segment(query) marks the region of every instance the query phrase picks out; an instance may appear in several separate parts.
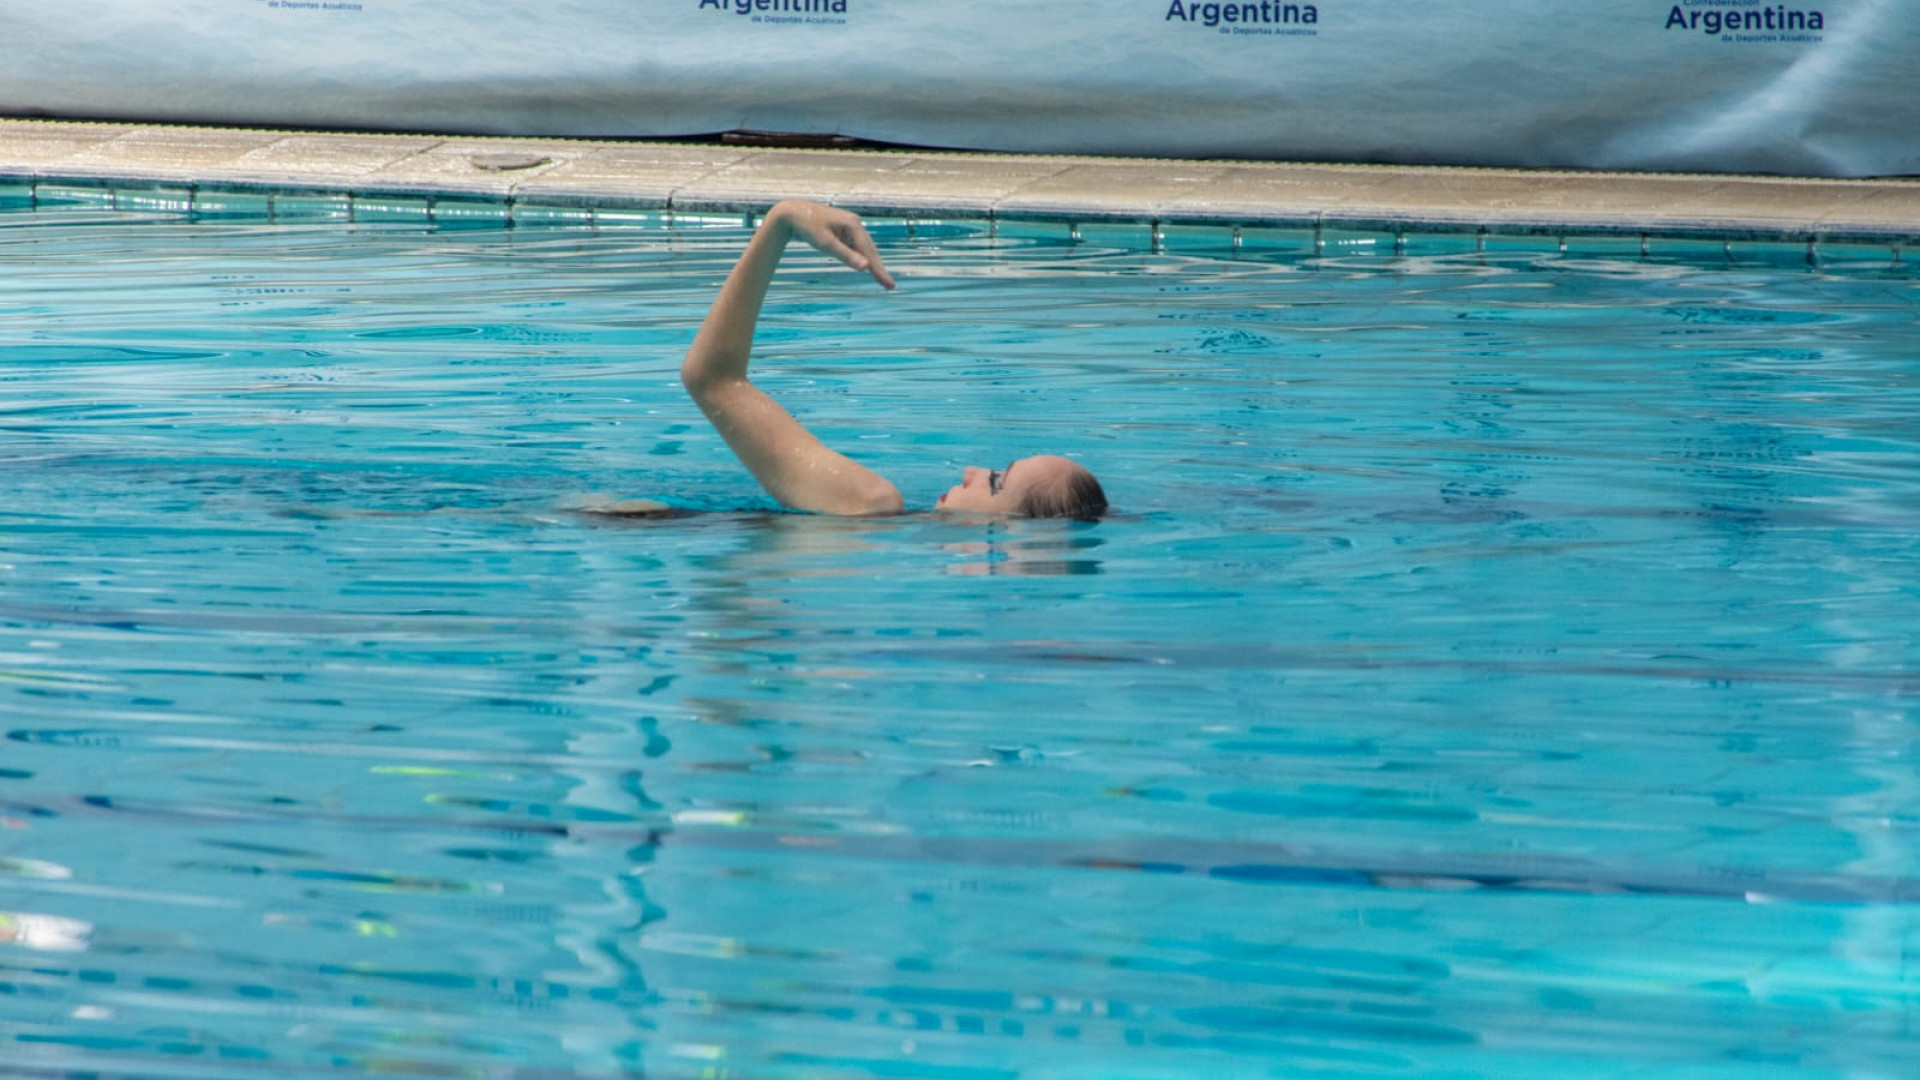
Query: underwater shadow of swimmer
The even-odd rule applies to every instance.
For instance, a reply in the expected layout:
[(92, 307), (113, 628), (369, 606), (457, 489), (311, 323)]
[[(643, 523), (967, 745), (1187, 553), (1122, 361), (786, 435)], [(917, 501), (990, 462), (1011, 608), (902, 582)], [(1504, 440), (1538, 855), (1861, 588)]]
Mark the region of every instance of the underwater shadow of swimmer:
[[(1056, 522), (1036, 526), (1045, 532), (1022, 536), (995, 536), (1006, 524), (989, 524), (987, 539), (942, 544), (942, 551), (969, 558), (946, 566), (946, 574), (964, 576), (1079, 576), (1105, 573), (1101, 560), (1087, 555), (1106, 543), (1101, 537), (1083, 534), (1071, 524), (1062, 532)], [(753, 555), (843, 553), (872, 546), (861, 537), (877, 528), (892, 529), (901, 526), (901, 519), (853, 519), (844, 523), (809, 516), (769, 515), (765, 527), (754, 533)], [(567, 511), (620, 522), (644, 522), (697, 516), (697, 512), (646, 499), (609, 500), (587, 499), (561, 507)], [(824, 520), (834, 527), (821, 527)]]
[(1087, 557), (1089, 553), (1105, 544), (1101, 537), (1049, 530), (1045, 535), (995, 537), (990, 529), (988, 539), (945, 544), (943, 550), (956, 555), (973, 557), (966, 561), (949, 564), (946, 574), (964, 576), (1072, 576), (1101, 574), (1105, 572), (1100, 558)]
[[(1047, 521), (1012, 526), (1036, 529), (1031, 535), (995, 535), (1010, 527), (1004, 523), (988, 523), (986, 539), (941, 544), (942, 550), (966, 559), (945, 566), (945, 574), (961, 576), (1085, 576), (1105, 573), (1102, 561), (1087, 555), (1107, 542), (1084, 531), (1090, 526)], [(562, 514), (618, 527), (697, 518), (737, 518), (741, 515), (685, 508), (646, 498), (614, 499), (605, 495), (570, 496), (540, 505), (517, 504), (495, 507), (439, 507), (407, 511), (296, 506), (274, 511), (275, 516), (304, 520), (333, 520), (441, 515), (482, 516), (517, 515), (533, 522), (556, 523)], [(784, 513), (748, 514), (762, 524), (751, 532), (750, 556), (844, 554), (873, 547), (864, 536), (878, 529), (893, 530), (909, 524), (912, 518), (840, 519)], [(848, 574), (865, 572), (849, 568)]]
[(612, 521), (633, 522), (680, 519), (696, 516), (698, 511), (644, 498), (613, 499), (602, 496), (580, 496), (562, 500), (553, 507), (558, 511)]

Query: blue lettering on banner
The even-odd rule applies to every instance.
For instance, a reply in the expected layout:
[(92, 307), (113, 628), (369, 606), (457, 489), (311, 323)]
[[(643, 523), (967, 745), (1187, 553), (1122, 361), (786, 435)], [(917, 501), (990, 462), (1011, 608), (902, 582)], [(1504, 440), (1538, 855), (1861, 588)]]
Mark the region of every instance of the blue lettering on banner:
[(740, 16), (746, 16), (756, 23), (805, 23), (845, 25), (849, 0), (700, 0), (699, 9), (711, 9)]
[(1263, 0), (1257, 2), (1191, 2), (1172, 0), (1164, 20), (1199, 24), (1209, 28), (1219, 28), (1223, 33), (1246, 34), (1316, 35), (1319, 16), (1317, 5)]
[[(1755, 0), (1686, 0), (1671, 7), (1664, 26), (1666, 30), (1697, 31), (1707, 36), (1738, 42), (1816, 42), (1821, 40), (1819, 32), (1825, 29), (1824, 13), (1819, 10), (1790, 8), (1782, 4), (1759, 6)], [(1740, 10), (1719, 10), (1736, 7)]]

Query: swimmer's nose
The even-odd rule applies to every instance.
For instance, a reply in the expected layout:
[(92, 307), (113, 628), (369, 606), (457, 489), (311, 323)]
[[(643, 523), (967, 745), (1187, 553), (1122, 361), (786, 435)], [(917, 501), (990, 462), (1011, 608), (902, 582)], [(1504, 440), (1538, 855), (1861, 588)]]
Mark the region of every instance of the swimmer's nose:
[(971, 486), (977, 481), (984, 481), (989, 474), (988, 470), (974, 466), (966, 466), (963, 470), (963, 486)]

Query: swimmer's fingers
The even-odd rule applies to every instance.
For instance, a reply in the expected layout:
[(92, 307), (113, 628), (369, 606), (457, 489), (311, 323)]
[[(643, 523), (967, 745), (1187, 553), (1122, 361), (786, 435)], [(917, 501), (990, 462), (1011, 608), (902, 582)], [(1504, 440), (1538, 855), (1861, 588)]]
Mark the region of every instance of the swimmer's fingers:
[(870, 273), (879, 284), (888, 289), (895, 287), (895, 281), (886, 268), (873, 240), (857, 217), (845, 213), (844, 219), (834, 221), (816, 233), (809, 233), (807, 238), (813, 246), (855, 270)]
[(890, 290), (895, 287), (895, 280), (885, 266), (874, 242), (864, 226), (856, 219), (852, 225), (849, 245), (861, 262), (848, 262), (854, 269), (868, 271), (883, 288)]
[(874, 242), (857, 215), (850, 212), (810, 202), (790, 201), (775, 207), (773, 214), (784, 212), (791, 229), (817, 249), (858, 271), (870, 273), (879, 284), (888, 289), (895, 287), (895, 280), (887, 270)]

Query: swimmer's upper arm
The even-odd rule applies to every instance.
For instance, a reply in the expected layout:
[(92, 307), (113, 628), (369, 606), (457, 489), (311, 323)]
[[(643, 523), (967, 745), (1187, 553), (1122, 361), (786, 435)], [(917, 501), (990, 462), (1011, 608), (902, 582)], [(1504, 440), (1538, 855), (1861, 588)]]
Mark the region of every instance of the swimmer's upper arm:
[(683, 384), (705, 415), (764, 489), (782, 505), (793, 509), (850, 516), (898, 514), (904, 502), (893, 484), (864, 466), (825, 446), (775, 401), (744, 378), (704, 378), (683, 368)]

